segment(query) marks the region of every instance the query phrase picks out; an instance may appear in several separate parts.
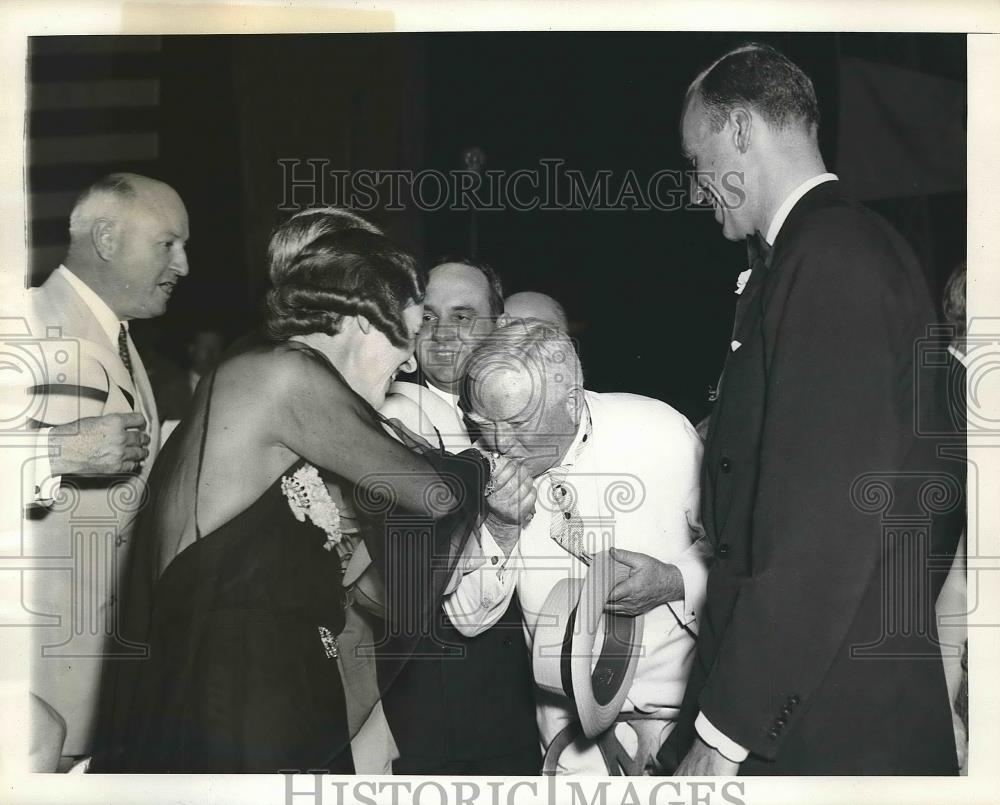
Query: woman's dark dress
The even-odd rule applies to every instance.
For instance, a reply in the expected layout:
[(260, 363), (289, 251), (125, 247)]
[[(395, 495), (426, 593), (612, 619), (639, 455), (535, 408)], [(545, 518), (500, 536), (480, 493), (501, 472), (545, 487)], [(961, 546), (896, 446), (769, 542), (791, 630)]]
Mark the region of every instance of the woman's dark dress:
[[(342, 574), (337, 552), (324, 550), (325, 532), (310, 521), (298, 522), (277, 478), (251, 506), (214, 531), (197, 539), (172, 560), (157, 581), (149, 569), (155, 547), (147, 532), (156, 527), (140, 519), (125, 604), (124, 638), (150, 646), (148, 658), (106, 662), (98, 749), (91, 772), (146, 772), (265, 773), (285, 770), (353, 772), (343, 688), (332, 638), (344, 629)], [(390, 568), (413, 570), (415, 556), (403, 542), (384, 538), (392, 530), (369, 525), (364, 535), (377, 570), (398, 577)], [(437, 522), (433, 551), (447, 559), (462, 542), (476, 513), (468, 507)], [(467, 455), (461, 462), (434, 454), (431, 465), (461, 480), (466, 499), (477, 498), (482, 487), (482, 463)], [(379, 681), (384, 690), (420, 635), (396, 635), (387, 644), (391, 655)], [(436, 571), (422, 597), (437, 607), (445, 574)], [(145, 521), (156, 518), (155, 470), (152, 504), (144, 512)], [(300, 460), (281, 476), (289, 476), (306, 462)]]
[(335, 657), (326, 657), (320, 627), (337, 636), (344, 626), (339, 562), (336, 553), (323, 550), (324, 533), (309, 521), (299, 523), (293, 516), (277, 479), (253, 505), (216, 530), (190, 545), (168, 565), (156, 587), (149, 639), (152, 651), (135, 692), (136, 706), (120, 771), (244, 772), (318, 768), (352, 772), (343, 693)]

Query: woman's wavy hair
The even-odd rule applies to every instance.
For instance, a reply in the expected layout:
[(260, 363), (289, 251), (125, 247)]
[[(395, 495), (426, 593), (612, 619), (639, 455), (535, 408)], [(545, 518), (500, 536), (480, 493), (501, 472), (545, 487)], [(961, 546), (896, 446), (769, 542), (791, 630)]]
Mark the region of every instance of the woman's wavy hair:
[[(407, 306), (423, 301), (425, 280), (413, 257), (398, 247), (373, 227), (343, 226), (347, 221), (342, 210), (323, 213), (336, 219), (329, 227), (316, 217), (306, 222), (294, 216), (279, 227), (272, 237), (270, 276), (273, 288), (268, 292), (265, 332), (272, 340), (281, 341), (297, 335), (319, 332), (334, 335), (340, 331), (344, 317), (364, 316), (396, 346), (403, 347), (410, 343), (410, 336), (402, 315)], [(286, 245), (302, 235), (303, 222), (320, 233), (293, 252)], [(280, 254), (279, 265), (274, 264), (275, 253)], [(294, 229), (290, 237), (285, 227)], [(275, 251), (276, 242), (283, 246)]]
[(324, 234), (352, 229), (359, 229), (378, 234), (384, 234), (380, 228), (348, 209), (331, 206), (308, 208), (293, 214), (273, 231), (268, 246), (268, 255), (269, 277), (272, 284), (277, 284), (282, 278), (297, 254), (312, 241)]

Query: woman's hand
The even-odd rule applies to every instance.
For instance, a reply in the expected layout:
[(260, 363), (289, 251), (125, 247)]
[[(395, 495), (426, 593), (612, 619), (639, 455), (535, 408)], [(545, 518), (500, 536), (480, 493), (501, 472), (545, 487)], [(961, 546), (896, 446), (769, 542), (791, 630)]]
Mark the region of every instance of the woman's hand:
[(501, 455), (492, 454), (491, 461), (492, 470), (486, 502), (493, 517), (504, 523), (514, 524), (524, 527), (534, 516), (537, 493), (533, 480), (520, 459), (509, 459)]

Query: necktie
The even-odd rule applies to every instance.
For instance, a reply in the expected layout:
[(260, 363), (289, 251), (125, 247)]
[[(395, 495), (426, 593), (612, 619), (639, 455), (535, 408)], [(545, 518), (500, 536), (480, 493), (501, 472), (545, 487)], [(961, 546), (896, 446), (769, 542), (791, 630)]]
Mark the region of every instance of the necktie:
[[(735, 310), (731, 337), (734, 344), (737, 344), (737, 335), (758, 290), (762, 285), (770, 260), (772, 248), (758, 233), (746, 239), (748, 262), (751, 271), (750, 276), (738, 298)], [(719, 396), (725, 371), (724, 366), (715, 388), (710, 388), (708, 402), (715, 402)]]
[[(589, 565), (592, 558), (585, 548), (584, 531), (583, 523), (578, 511), (576, 489), (567, 480), (569, 466), (563, 465), (549, 471), (552, 512), (550, 519), (550, 537), (567, 552)], [(585, 432), (575, 452), (574, 461), (590, 438), (592, 431), (592, 423), (588, 413)]]
[(733, 333), (734, 340), (750, 305), (750, 301), (763, 281), (769, 261), (772, 248), (760, 234), (747, 238), (747, 247), (748, 261), (751, 271), (750, 277), (742, 293), (738, 299), (734, 318)]
[(118, 351), (121, 359), (129, 374), (134, 384), (134, 377), (128, 342), (128, 336), (127, 331), (123, 323), (120, 324), (118, 339)]

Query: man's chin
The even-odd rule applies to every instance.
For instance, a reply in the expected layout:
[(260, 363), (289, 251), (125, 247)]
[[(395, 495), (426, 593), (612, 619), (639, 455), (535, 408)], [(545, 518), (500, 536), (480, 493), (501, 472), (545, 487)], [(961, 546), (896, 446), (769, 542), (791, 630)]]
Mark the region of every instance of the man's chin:
[(459, 379), (457, 375), (449, 374), (444, 375), (438, 374), (434, 374), (424, 371), (423, 373), (427, 382), (439, 388), (447, 390), (457, 385)]
[(746, 234), (735, 231), (730, 225), (724, 223), (722, 233), (725, 239), (732, 242), (737, 242), (742, 241), (746, 238)]

